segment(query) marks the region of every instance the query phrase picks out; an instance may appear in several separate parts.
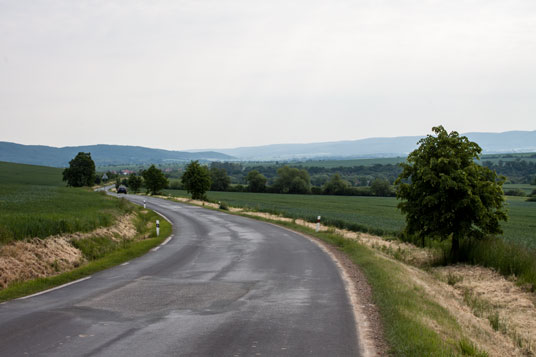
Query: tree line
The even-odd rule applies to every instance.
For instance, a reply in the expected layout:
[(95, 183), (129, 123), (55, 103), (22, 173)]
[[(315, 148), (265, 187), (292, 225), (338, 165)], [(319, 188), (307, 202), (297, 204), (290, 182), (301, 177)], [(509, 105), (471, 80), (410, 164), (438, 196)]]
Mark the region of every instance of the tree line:
[[(325, 183), (320, 186), (313, 185), (308, 170), (284, 165), (278, 168), (274, 177), (270, 180), (262, 173), (256, 169), (252, 169), (245, 174), (245, 184), (232, 184), (232, 179), (220, 162), (209, 166), (203, 166), (196, 161), (190, 163), (186, 168), (181, 180), (172, 182), (170, 186), (171, 189), (184, 189), (188, 190), (188, 186), (194, 176), (199, 181), (208, 181), (207, 190), (216, 191), (241, 192), (267, 193), (337, 195), (356, 196), (395, 196), (389, 181), (381, 178), (374, 178), (368, 187), (355, 187), (338, 173), (333, 173)], [(191, 175), (194, 167), (197, 176)]]

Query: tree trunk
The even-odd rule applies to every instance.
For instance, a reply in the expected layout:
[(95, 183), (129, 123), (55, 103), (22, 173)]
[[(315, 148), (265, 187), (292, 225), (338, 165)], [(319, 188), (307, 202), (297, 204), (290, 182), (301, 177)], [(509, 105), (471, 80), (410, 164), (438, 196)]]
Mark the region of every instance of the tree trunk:
[(453, 259), (457, 259), (459, 250), (459, 240), (457, 236), (453, 235), (452, 237), (451, 256)]

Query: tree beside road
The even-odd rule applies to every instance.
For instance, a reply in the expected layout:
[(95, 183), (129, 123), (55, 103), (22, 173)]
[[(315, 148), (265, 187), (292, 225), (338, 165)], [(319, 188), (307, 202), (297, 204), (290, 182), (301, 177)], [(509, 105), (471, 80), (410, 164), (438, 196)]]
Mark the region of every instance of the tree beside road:
[(207, 167), (200, 165), (198, 161), (192, 161), (187, 165), (184, 173), (182, 177), (182, 182), (184, 186), (188, 193), (192, 194), (192, 199), (206, 199), (205, 194), (211, 187), (211, 176), (209, 171)]
[(148, 194), (149, 193), (153, 195), (158, 193), (169, 185), (168, 180), (160, 169), (156, 168), (155, 165), (151, 165), (147, 170), (142, 171), (142, 176), (144, 180), (146, 189)]
[(437, 136), (429, 135), (419, 141), (420, 146), (409, 155), (406, 163), (402, 163), (403, 171), (395, 182), (397, 189), (397, 198), (401, 200), (398, 206), (406, 216), (406, 233), (420, 238), (424, 241), (425, 237), (442, 240), (451, 239), (452, 243), (451, 254), (455, 256), (463, 239), (480, 239), (489, 234), (503, 233), (499, 222), (507, 219), (502, 188), (503, 180), (499, 178), (495, 172), (486, 167), (478, 165), (474, 160), (480, 158), (481, 149), (476, 143), (469, 141), (467, 137), (461, 136), (455, 131), (449, 133), (441, 126), (432, 129)]

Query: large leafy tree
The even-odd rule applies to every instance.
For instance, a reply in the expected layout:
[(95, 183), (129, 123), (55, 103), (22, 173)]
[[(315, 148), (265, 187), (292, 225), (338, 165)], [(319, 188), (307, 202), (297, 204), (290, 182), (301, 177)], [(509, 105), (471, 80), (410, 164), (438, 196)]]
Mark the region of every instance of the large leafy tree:
[(67, 181), (67, 185), (75, 187), (90, 186), (94, 184), (96, 176), (95, 164), (91, 157), (90, 153), (79, 152), (74, 159), (69, 162), (69, 167), (64, 169), (63, 174), (63, 181)]
[(249, 172), (246, 178), (246, 179), (248, 183), (248, 191), (253, 192), (263, 192), (266, 190), (266, 186), (267, 178), (258, 171), (257, 170), (253, 170)]
[(372, 182), (370, 186), (371, 193), (375, 196), (390, 196), (392, 193), (389, 181), (385, 179), (379, 178), (375, 178)]
[(213, 191), (225, 191), (229, 188), (230, 182), (230, 178), (227, 174), (226, 170), (224, 168), (212, 167), (211, 167), (210, 171), (211, 181), (211, 185), (210, 189)]
[(310, 178), (308, 172), (304, 169), (300, 169), (294, 168), (287, 166), (283, 166), (276, 171), (278, 176), (276, 180), (275, 185), (281, 193), (309, 193), (311, 189)]
[(211, 180), (210, 173), (207, 167), (200, 165), (198, 161), (192, 161), (188, 164), (182, 177), (182, 181), (184, 186), (188, 192), (192, 194), (192, 199), (205, 199), (205, 193), (210, 189), (211, 185)]
[(397, 205), (406, 216), (406, 232), (421, 238), (424, 243), (424, 237), (443, 240), (452, 239), (451, 253), (455, 256), (458, 251), (460, 241), (464, 239), (479, 239), (489, 234), (502, 233), (499, 221), (507, 219), (502, 188), (503, 180), (498, 178), (496, 172), (475, 163), (475, 159), (480, 158), (481, 148), (475, 143), (454, 131), (449, 133), (441, 126), (432, 129), (436, 136), (429, 135), (419, 141), (420, 146), (409, 155), (406, 163), (402, 164), (403, 171), (395, 183), (397, 190), (397, 198), (402, 201)]
[(147, 190), (147, 193), (151, 193), (153, 195), (159, 193), (163, 189), (167, 187), (169, 183), (168, 180), (160, 169), (156, 168), (153, 164), (146, 170), (142, 171), (142, 176), (145, 183), (145, 186)]
[(332, 175), (330, 179), (324, 184), (323, 189), (323, 193), (329, 195), (343, 195), (349, 190), (350, 184), (346, 181), (342, 179), (339, 173), (335, 173), (337, 174)]

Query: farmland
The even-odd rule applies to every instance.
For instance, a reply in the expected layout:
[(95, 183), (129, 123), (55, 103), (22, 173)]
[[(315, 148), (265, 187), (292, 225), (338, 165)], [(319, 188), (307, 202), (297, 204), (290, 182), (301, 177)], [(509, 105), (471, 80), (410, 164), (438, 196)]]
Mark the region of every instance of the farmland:
[(110, 198), (83, 188), (66, 188), (61, 179), (63, 170), (55, 168), (27, 165), (0, 162), (0, 244), (4, 244), (10, 241), (32, 237), (44, 237), (57, 234), (81, 231), (86, 232), (101, 226), (110, 226), (114, 221), (116, 216), (131, 210), (130, 206), (121, 200)]
[[(390, 197), (379, 197), (300, 195), (218, 192), (209, 192), (208, 197), (212, 200), (225, 202), (234, 207), (248, 207), (256, 210), (281, 213), (289, 217), (315, 220), (318, 215), (322, 215), (322, 221), (327, 224), (334, 223), (339, 225), (343, 224), (349, 228), (381, 234), (396, 234), (404, 227), (404, 216), (396, 209), (397, 199)], [(526, 202), (525, 198), (513, 197), (507, 197), (507, 204), (509, 211), (509, 221), (503, 224), (504, 233), (503, 238), (507, 241), (512, 242), (536, 249), (536, 204), (532, 202)], [(174, 196), (189, 197), (185, 191), (175, 190), (167, 190), (166, 192)]]

